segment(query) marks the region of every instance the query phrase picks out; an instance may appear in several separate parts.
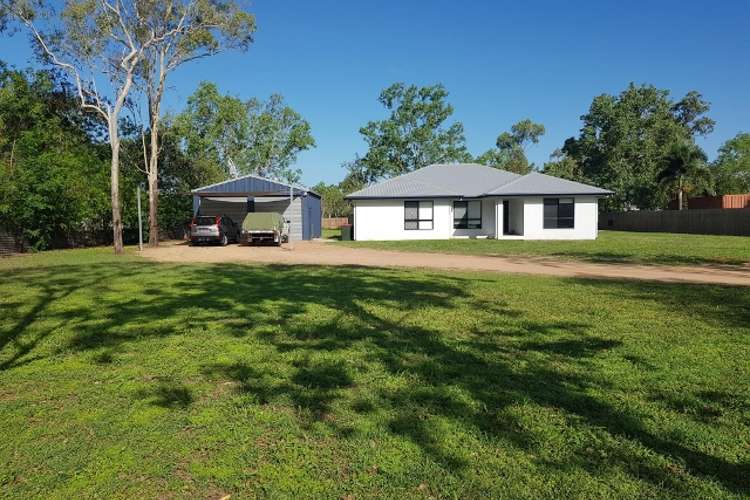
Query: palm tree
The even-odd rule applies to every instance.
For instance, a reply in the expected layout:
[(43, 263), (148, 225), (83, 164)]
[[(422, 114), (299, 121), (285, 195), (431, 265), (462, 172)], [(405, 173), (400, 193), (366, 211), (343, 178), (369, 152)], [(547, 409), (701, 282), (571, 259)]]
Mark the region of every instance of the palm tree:
[(713, 195), (713, 181), (710, 169), (708, 168), (706, 154), (698, 146), (691, 142), (678, 142), (673, 145), (663, 160), (663, 168), (658, 176), (659, 184), (671, 195), (676, 191), (679, 211), (683, 209), (683, 198), (685, 193), (698, 192), (706, 192)]

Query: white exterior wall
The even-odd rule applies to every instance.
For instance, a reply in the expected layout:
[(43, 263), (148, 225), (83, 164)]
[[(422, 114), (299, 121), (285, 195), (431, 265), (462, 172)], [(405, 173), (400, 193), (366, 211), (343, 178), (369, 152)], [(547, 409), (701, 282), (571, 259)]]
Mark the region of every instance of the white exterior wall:
[[(502, 198), (483, 198), (482, 203), (482, 229), (453, 229), (453, 199), (433, 199), (433, 218), (434, 222), (432, 230), (404, 230), (404, 199), (380, 200), (354, 200), (354, 238), (361, 241), (374, 240), (416, 240), (479, 237), (503, 238), (502, 231), (503, 210), (502, 205)], [(515, 198), (508, 198), (511, 203), (511, 226), (520, 234), (508, 237), (514, 239), (595, 239), (598, 234), (598, 202), (595, 196), (575, 196), (575, 227), (571, 229), (543, 229), (543, 197)]]
[[(559, 239), (596, 239), (598, 232), (598, 201), (596, 197), (590, 196), (574, 196), (575, 204), (575, 213), (574, 228), (568, 229), (543, 229), (543, 197), (524, 198), (524, 226), (523, 239), (544, 239), (548, 240)], [(565, 198), (571, 196), (559, 196)]]
[(404, 230), (404, 199), (394, 199), (392, 200), (355, 200), (354, 205), (354, 238), (361, 241), (374, 240), (393, 240), (450, 239), (452, 232), (452, 200), (442, 199), (433, 199), (433, 230)]

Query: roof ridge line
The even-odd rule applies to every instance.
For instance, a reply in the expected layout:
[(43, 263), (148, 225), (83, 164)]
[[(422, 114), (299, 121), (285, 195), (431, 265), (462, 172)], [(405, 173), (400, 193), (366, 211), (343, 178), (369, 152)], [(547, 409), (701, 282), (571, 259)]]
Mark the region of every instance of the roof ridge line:
[(250, 178), (258, 179), (264, 181), (272, 182), (289, 187), (314, 193), (320, 195), (305, 185), (286, 182), (282, 180), (278, 179), (264, 177), (251, 173), (211, 184), (190, 190), (193, 192), (197, 192), (200, 190), (218, 186), (230, 182)]
[[(510, 181), (502, 184), (497, 185), (493, 187), (487, 191), (486, 191), (481, 195), (488, 195), (494, 191), (502, 187), (506, 187), (519, 181), (524, 178), (531, 173), (523, 174), (519, 174), (505, 170), (507, 172), (518, 176)], [(498, 170), (503, 170), (502, 168)]]

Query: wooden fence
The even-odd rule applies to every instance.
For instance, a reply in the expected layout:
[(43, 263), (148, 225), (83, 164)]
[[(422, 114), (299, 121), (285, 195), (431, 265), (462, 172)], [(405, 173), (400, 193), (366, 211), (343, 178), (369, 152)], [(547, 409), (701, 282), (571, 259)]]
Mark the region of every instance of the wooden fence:
[(348, 224), (348, 217), (330, 217), (328, 218), (322, 218), (322, 227), (325, 229), (336, 229), (340, 228), (343, 224)]
[(606, 229), (630, 231), (663, 232), (750, 236), (750, 208), (743, 209), (701, 209), (679, 210), (618, 212), (600, 214), (599, 221), (599, 229)]
[[(750, 208), (750, 194), (728, 194), (724, 195), (687, 198), (686, 203), (688, 209), (733, 209)], [(669, 204), (669, 209), (677, 209), (677, 200), (672, 200)]]

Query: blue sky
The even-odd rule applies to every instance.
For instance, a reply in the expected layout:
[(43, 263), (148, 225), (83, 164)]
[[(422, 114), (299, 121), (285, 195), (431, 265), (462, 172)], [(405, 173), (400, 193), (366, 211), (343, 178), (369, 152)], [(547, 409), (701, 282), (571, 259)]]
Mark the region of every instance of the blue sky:
[[(299, 156), (304, 183), (337, 182), (345, 175), (341, 163), (366, 150), (357, 130), (368, 121), (386, 116), (376, 97), (383, 88), (396, 81), (425, 85), (440, 82), (449, 90), (455, 118), (464, 124), (469, 149), (476, 155), (492, 146), (498, 134), (525, 117), (545, 124), (547, 132), (539, 144), (528, 149), (528, 157), (540, 166), (566, 138), (579, 132), (580, 120), (595, 94), (620, 92), (630, 82), (651, 83), (679, 97), (694, 88), (713, 104), (710, 116), (718, 122), (714, 133), (700, 142), (712, 159), (724, 141), (740, 131), (750, 131), (750, 1), (578, 1), (574, 2), (426, 1), (317, 1), (257, 0), (248, 6), (257, 17), (256, 43), (245, 53), (228, 53), (188, 65), (171, 76), (166, 109), (177, 112), (201, 80), (214, 80), (223, 91), (245, 98), (279, 93), (310, 122), (318, 147)], [(1, 58), (21, 68), (34, 62), (24, 34), (2, 39)]]

